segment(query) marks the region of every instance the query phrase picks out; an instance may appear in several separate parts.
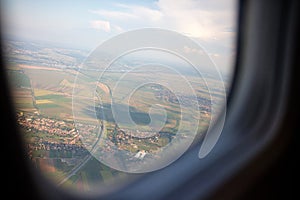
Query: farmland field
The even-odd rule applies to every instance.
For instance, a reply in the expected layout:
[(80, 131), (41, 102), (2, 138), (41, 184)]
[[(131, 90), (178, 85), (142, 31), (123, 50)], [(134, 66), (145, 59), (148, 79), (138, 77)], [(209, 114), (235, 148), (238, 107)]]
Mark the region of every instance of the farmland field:
[[(45, 172), (52, 180), (58, 183), (62, 181), (62, 187), (74, 187), (80, 190), (89, 191), (93, 185), (100, 182), (109, 186), (114, 181), (128, 176), (128, 174), (109, 167), (111, 163), (119, 163), (115, 166), (125, 165), (119, 157), (113, 159), (109, 158), (109, 153), (104, 154), (99, 158), (92, 158), (74, 174), (69, 174), (78, 167), (82, 159), (86, 158), (96, 139), (95, 128), (84, 128), (92, 132), (85, 135), (82, 140), (78, 138), (81, 128), (76, 126), (76, 122), (88, 127), (102, 126), (106, 129), (102, 131), (101, 137), (94, 155), (96, 157), (99, 152), (124, 152), (129, 159), (144, 151), (147, 156), (159, 154), (161, 149), (168, 147), (172, 142), (176, 144), (181, 140), (190, 140), (195, 137), (188, 129), (196, 124), (192, 122), (198, 120), (196, 133), (198, 136), (204, 134), (209, 124), (210, 118), (210, 95), (216, 96), (222, 95), (218, 89), (208, 91), (206, 84), (202, 80), (189, 76), (192, 86), (197, 93), (195, 99), (180, 81), (176, 80), (176, 75), (168, 73), (163, 73), (163, 80), (158, 84), (151, 82), (155, 76), (139, 72), (131, 73), (129, 79), (119, 80), (123, 73), (115, 72), (105, 72), (101, 79), (94, 73), (90, 71), (82, 71), (75, 84), (77, 71), (67, 70), (58, 70), (40, 67), (20, 66), (8, 71), (12, 80), (16, 80), (12, 86), (15, 103), (17, 111), (21, 112), (24, 120), (30, 116), (30, 124), (38, 120), (44, 124), (56, 123), (52, 126), (57, 132), (53, 132), (49, 129), (24, 127), (25, 138), (32, 147), (30, 155), (38, 168)], [(167, 83), (172, 83), (172, 88), (176, 88), (180, 93), (166, 87)], [(218, 88), (218, 82), (213, 79), (207, 79), (213, 84)], [(82, 113), (74, 118), (74, 109)], [(121, 117), (128, 112), (132, 121), (128, 121), (128, 117)], [(139, 84), (146, 80), (151, 80), (146, 84)], [(194, 113), (199, 108), (200, 116)], [(105, 155), (111, 160), (107, 163)], [(71, 104), (75, 94), (75, 102)], [(71, 134), (70, 130), (75, 130), (79, 129)], [(132, 87), (136, 89), (131, 92)], [(137, 89), (135, 85), (140, 85)], [(56, 150), (61, 148), (66, 150)], [(70, 177), (65, 181), (65, 177)]]

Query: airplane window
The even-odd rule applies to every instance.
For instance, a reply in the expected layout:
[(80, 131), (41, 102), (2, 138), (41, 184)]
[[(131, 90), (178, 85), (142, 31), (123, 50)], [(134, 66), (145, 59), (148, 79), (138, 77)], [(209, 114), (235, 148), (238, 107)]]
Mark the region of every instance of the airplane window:
[[(3, 0), (1, 14), (4, 43), (5, 60), (16, 111), (16, 119), (26, 144), (27, 155), (33, 166), (59, 187), (82, 193), (97, 192), (108, 192), (140, 177), (144, 174), (154, 172), (170, 165), (192, 146), (197, 144), (198, 138), (204, 138), (203, 146), (199, 146), (199, 159), (205, 157), (214, 146), (221, 132), (226, 114), (226, 100), (233, 72), (233, 62), (235, 55), (236, 17), (236, 0), (177, 0), (123, 1), (119, 0), (101, 1), (65, 1)], [(210, 134), (210, 130), (221, 117), (218, 121), (218, 133)]]

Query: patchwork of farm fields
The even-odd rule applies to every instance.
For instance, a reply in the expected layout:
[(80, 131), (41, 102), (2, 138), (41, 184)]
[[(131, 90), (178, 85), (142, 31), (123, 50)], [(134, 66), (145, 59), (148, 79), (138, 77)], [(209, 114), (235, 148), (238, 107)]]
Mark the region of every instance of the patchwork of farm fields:
[[(128, 176), (128, 174), (109, 167), (95, 159), (87, 150), (77, 129), (81, 128), (93, 137), (83, 139), (93, 144), (96, 134), (92, 134), (93, 124), (99, 122), (102, 127), (106, 128), (102, 133), (102, 139), (98, 146), (100, 152), (122, 151), (133, 157), (143, 152), (154, 155), (178, 137), (178, 131), (183, 132), (179, 138), (183, 139), (195, 137), (189, 131), (190, 127), (196, 126), (191, 121), (197, 121), (197, 134), (201, 135), (205, 133), (210, 121), (210, 96), (222, 97), (222, 93), (218, 90), (209, 91), (204, 82), (194, 77), (190, 77), (191, 85), (197, 93), (194, 98), (190, 92), (176, 78), (175, 74), (164, 74), (160, 85), (151, 82), (156, 74), (132, 73), (130, 78), (115, 82), (122, 76), (122, 72), (106, 72), (100, 82), (94, 72), (84, 70), (77, 78), (78, 71), (68, 69), (64, 70), (54, 68), (22, 65), (13, 66), (7, 70), (11, 83), (16, 110), (29, 148), (28, 154), (38, 168), (56, 182), (65, 187), (74, 187), (80, 190), (89, 191), (95, 183), (109, 184), (114, 180)], [(164, 86), (169, 83), (181, 93), (176, 93)], [(213, 79), (207, 79), (217, 88), (219, 83)], [(74, 121), (74, 106), (76, 111), (81, 111)], [(81, 127), (75, 127), (76, 120)], [(128, 120), (127, 110), (132, 121)], [(146, 84), (141, 84), (146, 80), (150, 82)], [(119, 162), (120, 159), (116, 159), (112, 162)], [(140, 87), (135, 88), (136, 84)], [(129, 91), (134, 88), (133, 92)]]

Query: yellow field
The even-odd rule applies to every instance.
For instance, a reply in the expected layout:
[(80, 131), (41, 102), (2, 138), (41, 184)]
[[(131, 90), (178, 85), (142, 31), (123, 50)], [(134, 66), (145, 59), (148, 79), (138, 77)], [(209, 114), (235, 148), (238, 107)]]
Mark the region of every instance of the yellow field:
[(108, 93), (109, 95), (110, 91), (107, 85), (106, 85), (102, 83), (98, 82), (97, 85), (97, 86), (103, 90), (107, 95)]
[(42, 99), (44, 100), (36, 100), (36, 104), (47, 104), (52, 103), (54, 102), (46, 99)]
[(42, 96), (56, 93), (54, 92), (49, 90), (39, 89), (35, 88), (34, 91), (35, 96)]
[(7, 69), (12, 70), (21, 70), (22, 68), (16, 65), (11, 65), (7, 67)]
[(19, 104), (32, 104), (32, 98), (30, 97), (15, 97), (14, 99), (14, 103)]

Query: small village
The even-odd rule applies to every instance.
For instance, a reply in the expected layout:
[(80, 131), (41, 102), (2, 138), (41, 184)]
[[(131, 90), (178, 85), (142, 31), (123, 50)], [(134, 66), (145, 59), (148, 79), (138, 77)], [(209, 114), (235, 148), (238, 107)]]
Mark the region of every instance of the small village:
[(189, 96), (183, 96), (185, 95), (180, 96), (180, 103), (178, 97), (175, 96), (175, 94), (168, 90), (159, 90), (157, 91), (156, 91), (155, 95), (157, 99), (176, 104), (180, 104), (181, 106), (192, 107), (198, 107), (201, 112), (207, 115), (210, 113), (211, 103), (210, 99), (198, 96), (197, 97)]
[(133, 153), (137, 153), (142, 150), (149, 152), (147, 153), (152, 153), (159, 150), (159, 148), (165, 145), (170, 142), (171, 138), (163, 137), (162, 137), (160, 133), (150, 132), (144, 132), (140, 131), (138, 132), (136, 131), (124, 130), (117, 128), (114, 129), (109, 131), (108, 135), (108, 139), (120, 150), (125, 150), (129, 151)]
[[(86, 155), (87, 151), (81, 142), (78, 131), (75, 128), (73, 123), (67, 121), (57, 120), (41, 116), (41, 115), (24, 113), (20, 111), (17, 115), (17, 121), (21, 129), (23, 129), (24, 134), (29, 133), (34, 133), (36, 141), (27, 143), (28, 155), (32, 159), (34, 151), (46, 151), (51, 152), (51, 157), (70, 157)], [(46, 140), (42, 135), (47, 135)], [(43, 157), (43, 155), (35, 155), (39, 157)]]

